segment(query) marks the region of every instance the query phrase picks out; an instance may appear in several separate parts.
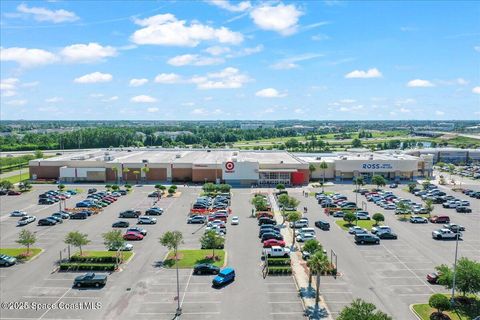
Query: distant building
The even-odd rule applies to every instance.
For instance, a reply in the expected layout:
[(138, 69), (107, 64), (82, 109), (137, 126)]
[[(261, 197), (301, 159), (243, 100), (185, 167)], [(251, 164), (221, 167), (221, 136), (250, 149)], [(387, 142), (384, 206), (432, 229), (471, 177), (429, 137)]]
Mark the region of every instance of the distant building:
[(257, 123), (242, 123), (240, 124), (240, 128), (243, 130), (249, 130), (262, 129), (266, 129), (275, 128), (275, 125), (272, 123), (259, 122)]
[(172, 140), (176, 140), (176, 138), (180, 135), (193, 135), (193, 133), (189, 131), (166, 131), (162, 132), (155, 132), (154, 135), (158, 137), (159, 136), (163, 136), (168, 137)]
[(298, 133), (305, 133), (312, 132), (316, 130), (316, 128), (311, 126), (297, 125), (295, 125), (291, 127), (285, 127), (285, 129), (290, 129), (294, 130)]

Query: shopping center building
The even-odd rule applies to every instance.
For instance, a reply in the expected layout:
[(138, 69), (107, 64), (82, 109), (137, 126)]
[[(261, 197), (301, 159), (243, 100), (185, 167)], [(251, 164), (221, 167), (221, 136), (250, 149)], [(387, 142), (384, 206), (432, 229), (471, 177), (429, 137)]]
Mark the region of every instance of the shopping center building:
[[(324, 178), (337, 181), (350, 180), (357, 176), (364, 176), (367, 181), (375, 174), (381, 175), (390, 180), (409, 180), (432, 175), (433, 156), (428, 154), (417, 156), (396, 152), (351, 152), (316, 154), (294, 154), (284, 151), (258, 151), (227, 149), (174, 149), (152, 148), (133, 148), (131, 149), (99, 149), (83, 151), (78, 153), (66, 153), (52, 158), (31, 160), (29, 164), (30, 175), (33, 180), (47, 180), (52, 179), (64, 182), (123, 182), (127, 181), (132, 183), (185, 182), (203, 183), (208, 182), (227, 183), (234, 186), (273, 185), (280, 183), (288, 185), (305, 185), (311, 180)], [(321, 168), (322, 163), (327, 165), (326, 169)]]

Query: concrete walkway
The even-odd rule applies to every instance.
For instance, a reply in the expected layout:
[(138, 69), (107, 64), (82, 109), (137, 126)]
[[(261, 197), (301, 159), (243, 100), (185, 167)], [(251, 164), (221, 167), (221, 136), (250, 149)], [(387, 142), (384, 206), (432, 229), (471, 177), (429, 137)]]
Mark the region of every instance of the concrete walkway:
[[(309, 281), (309, 270), (305, 262), (302, 258), (299, 244), (295, 242), (295, 246), (292, 250), (291, 257), (292, 272), (298, 287), (301, 298), (305, 307), (306, 315), (311, 319), (333, 319), (322, 296), (320, 294), (320, 300), (319, 307), (315, 309), (315, 302), (316, 282), (314, 277), (310, 289), (308, 283)], [(273, 194), (269, 193), (269, 198), (276, 221), (284, 221), (275, 198)], [(282, 234), (287, 245), (293, 243), (293, 230), (286, 225), (281, 231)]]

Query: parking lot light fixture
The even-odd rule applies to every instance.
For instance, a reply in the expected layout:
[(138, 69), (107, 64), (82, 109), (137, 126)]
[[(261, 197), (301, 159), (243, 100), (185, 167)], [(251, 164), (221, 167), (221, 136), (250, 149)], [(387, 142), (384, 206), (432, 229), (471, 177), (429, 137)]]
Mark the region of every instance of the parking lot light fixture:
[(451, 306), (454, 307), (455, 295), (456, 277), (456, 272), (458, 253), (458, 241), (460, 236), (458, 232), (455, 237), (456, 239), (455, 252), (455, 256), (453, 272), (452, 289), (451, 302)]

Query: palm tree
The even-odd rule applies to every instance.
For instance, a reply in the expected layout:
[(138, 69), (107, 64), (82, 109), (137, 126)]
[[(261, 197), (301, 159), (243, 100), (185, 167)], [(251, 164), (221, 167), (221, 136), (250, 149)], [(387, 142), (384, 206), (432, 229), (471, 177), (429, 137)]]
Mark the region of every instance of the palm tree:
[(138, 176), (140, 173), (140, 171), (138, 170), (134, 170), (133, 173), (135, 175), (135, 179), (137, 184), (139, 183), (138, 180)]
[(315, 170), (316, 172), (316, 168), (315, 165), (311, 163), (309, 166), (310, 178)]
[(147, 179), (147, 175), (150, 170), (150, 168), (145, 166), (146, 167), (142, 167), (141, 170), (144, 174), (145, 176), (145, 180), (147, 180), (146, 177)]
[(324, 161), (321, 162), (319, 167), (323, 170), (323, 174), (322, 189), (322, 193), (324, 193), (325, 176), (325, 170), (328, 169), (328, 164)]
[(123, 174), (125, 183), (126, 182), (127, 182), (128, 173), (130, 172), (130, 169), (126, 167), (122, 170)]
[(118, 183), (118, 169), (119, 171), (118, 167), (113, 167), (110, 169), (114, 172), (115, 176), (115, 183)]
[(319, 290), (320, 286), (320, 280), (321, 274), (327, 270), (330, 266), (330, 262), (329, 262), (327, 257), (323, 252), (319, 251), (318, 251), (312, 256), (311, 256), (307, 263), (307, 265), (311, 270), (313, 272), (316, 274), (316, 290), (315, 305), (315, 309), (318, 310), (319, 304), (320, 294)]
[(403, 201), (401, 201), (397, 203), (397, 208), (401, 213), (402, 211), (403, 217), (404, 222), (406, 219), (406, 215), (411, 213), (411, 206), (407, 203)]
[(431, 216), (432, 211), (433, 213), (434, 208), (433, 201), (431, 199), (427, 199), (425, 202), (425, 208), (427, 212), (429, 215), (430, 218)]

